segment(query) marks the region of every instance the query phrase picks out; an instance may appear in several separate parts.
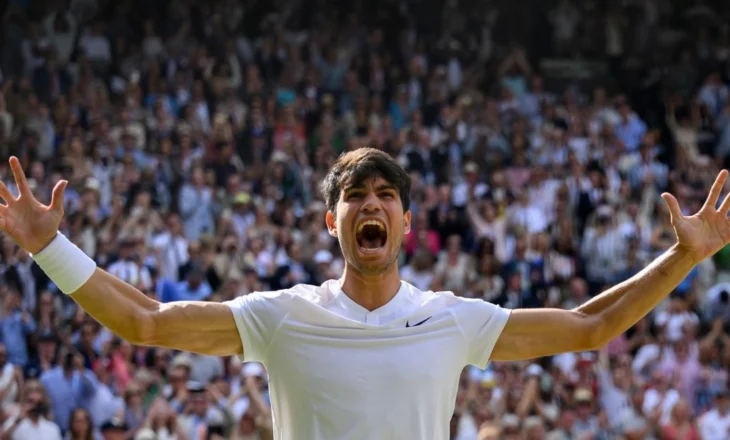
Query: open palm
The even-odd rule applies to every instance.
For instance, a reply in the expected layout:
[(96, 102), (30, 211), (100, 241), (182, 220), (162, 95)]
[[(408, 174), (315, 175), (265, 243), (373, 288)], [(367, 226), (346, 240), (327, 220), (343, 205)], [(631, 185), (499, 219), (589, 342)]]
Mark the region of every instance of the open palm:
[(730, 242), (730, 219), (727, 215), (730, 211), (730, 193), (725, 198), (718, 209), (717, 206), (721, 193), (728, 176), (728, 170), (722, 170), (718, 175), (702, 208), (692, 216), (684, 216), (675, 197), (668, 193), (661, 194), (663, 199), (667, 205), (671, 215), (671, 222), (677, 236), (679, 246), (690, 252), (697, 263), (713, 255)]
[(56, 235), (63, 215), (63, 196), (67, 181), (59, 181), (54, 188), (50, 205), (45, 205), (39, 202), (33, 195), (27, 182), (26, 177), (17, 158), (11, 156), (10, 165), (19, 193), (18, 197), (14, 196), (2, 181), (0, 181), (0, 197), (5, 204), (0, 204), (0, 231), (5, 233), (9, 236), (21, 247), (31, 253), (36, 253), (43, 249)]

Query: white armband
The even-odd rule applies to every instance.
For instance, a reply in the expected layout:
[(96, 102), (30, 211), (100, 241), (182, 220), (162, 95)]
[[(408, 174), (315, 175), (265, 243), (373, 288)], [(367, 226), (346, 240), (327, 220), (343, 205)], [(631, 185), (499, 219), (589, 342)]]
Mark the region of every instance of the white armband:
[(97, 266), (94, 260), (88, 256), (65, 236), (59, 232), (49, 245), (37, 254), (31, 256), (34, 260), (50, 279), (63, 293), (68, 295), (79, 289), (82, 285), (88, 281), (95, 271)]

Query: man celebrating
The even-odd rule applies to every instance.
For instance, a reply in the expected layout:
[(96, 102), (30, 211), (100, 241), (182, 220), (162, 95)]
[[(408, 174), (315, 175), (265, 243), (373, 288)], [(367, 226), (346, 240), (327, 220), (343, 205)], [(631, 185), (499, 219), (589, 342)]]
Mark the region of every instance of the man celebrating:
[(399, 279), (397, 256), (412, 219), (409, 209), (410, 179), (405, 170), (387, 154), (372, 148), (354, 150), (340, 157), (323, 182), (323, 195), (328, 208), (325, 220), (330, 234), (338, 239), (347, 264), (340, 279), (327, 281), (320, 286), (300, 285), (282, 291), (253, 293), (225, 303), (185, 301), (161, 304), (96, 267), (95, 263), (57, 230), (63, 215), (63, 195), (67, 182), (61, 181), (54, 189), (50, 207), (39, 203), (32, 194), (17, 158), (9, 160), (20, 194), (16, 198), (1, 184), (0, 228), (31, 254), (56, 285), (98, 321), (132, 343), (220, 356), (239, 355), (244, 361), (261, 361), (269, 371), (275, 439), (448, 439), (460, 372), (468, 363), (484, 368), (490, 360), (507, 361), (535, 358), (565, 352), (595, 350), (634, 325), (669, 294), (695, 265), (730, 242), (730, 196), (716, 208), (728, 172), (720, 172), (701, 211), (684, 217), (674, 196), (664, 194), (678, 242), (640, 273), (573, 310), (547, 309), (507, 310), (481, 300), (460, 298), (449, 292), (423, 292)]

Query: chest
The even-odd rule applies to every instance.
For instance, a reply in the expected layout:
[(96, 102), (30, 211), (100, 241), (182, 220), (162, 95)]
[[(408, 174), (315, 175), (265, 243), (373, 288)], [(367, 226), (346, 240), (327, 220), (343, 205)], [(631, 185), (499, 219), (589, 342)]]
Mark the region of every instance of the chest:
[(466, 363), (467, 346), (457, 326), (425, 325), (385, 330), (337, 329), (309, 328), (295, 325), (285, 326), (271, 346), (267, 362), (272, 382), (279, 382), (282, 386), (310, 396), (343, 397), (358, 395), (366, 399), (370, 396), (387, 396), (408, 395), (430, 392), (447, 396), (458, 381), (459, 375)]
[(47, 439), (51, 440), (60, 438), (56, 430), (49, 426), (49, 422), (41, 421), (37, 424), (35, 424), (29, 420), (23, 420), (13, 434), (13, 439), (28, 439), (32, 438), (37, 439)]

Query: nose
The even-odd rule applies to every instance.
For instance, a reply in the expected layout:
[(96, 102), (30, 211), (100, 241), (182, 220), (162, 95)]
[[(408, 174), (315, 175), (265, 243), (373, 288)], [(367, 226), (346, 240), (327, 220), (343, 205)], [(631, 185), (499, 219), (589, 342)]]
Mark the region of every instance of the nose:
[(379, 200), (377, 196), (374, 192), (369, 192), (366, 197), (365, 197), (361, 206), (361, 211), (366, 212), (376, 212), (380, 210), (380, 205)]

